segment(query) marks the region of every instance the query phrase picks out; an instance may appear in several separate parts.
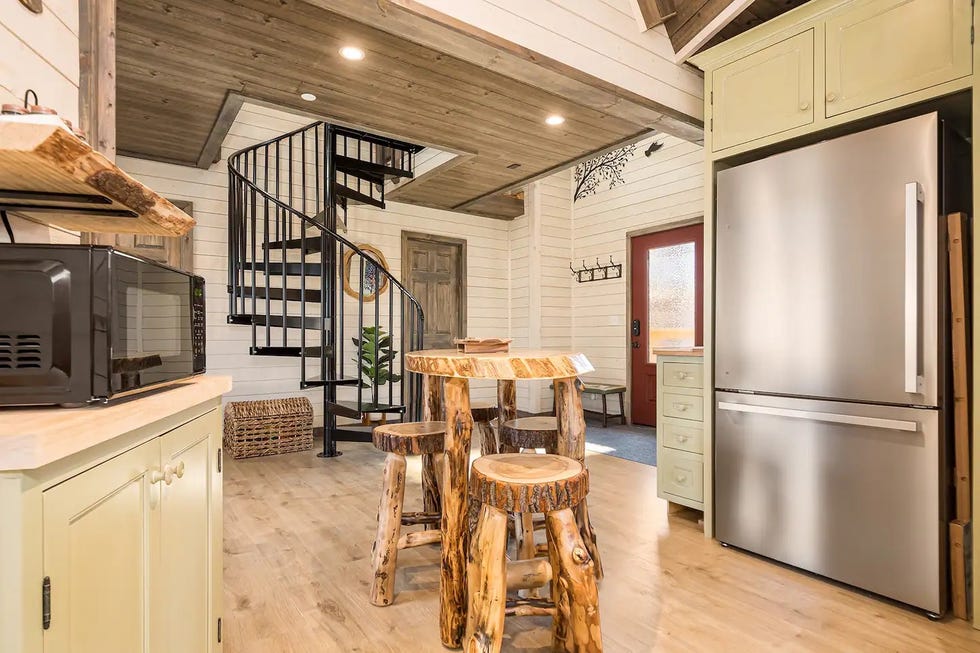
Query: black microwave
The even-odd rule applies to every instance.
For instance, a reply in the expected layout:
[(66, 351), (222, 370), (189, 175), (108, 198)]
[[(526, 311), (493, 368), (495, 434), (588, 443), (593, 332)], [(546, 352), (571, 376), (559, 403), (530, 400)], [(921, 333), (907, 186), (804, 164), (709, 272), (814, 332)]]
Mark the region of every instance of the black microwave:
[(107, 247), (72, 245), (1, 244), (0, 249), (0, 405), (64, 404), (77, 405), (122, 396), (171, 383), (205, 372), (205, 315), (204, 278)]

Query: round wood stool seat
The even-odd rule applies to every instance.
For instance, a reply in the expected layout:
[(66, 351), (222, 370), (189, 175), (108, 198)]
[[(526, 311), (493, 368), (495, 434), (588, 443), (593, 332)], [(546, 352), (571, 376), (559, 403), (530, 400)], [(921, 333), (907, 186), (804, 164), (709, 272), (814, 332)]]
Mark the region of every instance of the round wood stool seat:
[(499, 440), (501, 445), (506, 445), (518, 450), (525, 449), (544, 449), (549, 452), (554, 452), (557, 447), (558, 427), (556, 417), (540, 416), (514, 419), (504, 422), (500, 429)]
[(582, 464), (570, 458), (549, 454), (518, 454), (511, 453), (485, 456), (474, 461), (471, 470), (471, 495), (475, 501), (506, 511), (525, 513), (545, 513), (573, 507), (582, 501), (588, 494), (588, 472)]
[(414, 422), (387, 424), (376, 427), (372, 434), (372, 440), (375, 447), (379, 450), (404, 456), (442, 453), (444, 449), (444, 441), (446, 422)]

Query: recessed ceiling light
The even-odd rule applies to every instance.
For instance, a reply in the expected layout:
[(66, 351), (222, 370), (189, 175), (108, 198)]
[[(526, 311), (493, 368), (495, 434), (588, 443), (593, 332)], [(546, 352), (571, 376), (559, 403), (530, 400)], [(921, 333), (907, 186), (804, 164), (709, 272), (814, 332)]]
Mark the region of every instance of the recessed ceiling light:
[(360, 48), (353, 46), (345, 46), (340, 49), (341, 56), (349, 60), (362, 60), (365, 56), (365, 52)]
[(309, 92), (305, 92), (300, 95), (300, 96), (303, 100), (312, 102), (316, 100), (317, 98), (318, 97), (314, 94)]
[(560, 115), (554, 114), (548, 116), (544, 121), (549, 125), (555, 126), (563, 124), (565, 122), (565, 118)]

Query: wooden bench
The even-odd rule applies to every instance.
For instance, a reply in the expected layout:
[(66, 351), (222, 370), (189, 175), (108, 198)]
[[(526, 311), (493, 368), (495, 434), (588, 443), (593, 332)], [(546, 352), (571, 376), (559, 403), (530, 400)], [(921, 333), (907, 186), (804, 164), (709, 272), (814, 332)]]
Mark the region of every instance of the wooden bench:
[[(624, 402), (624, 397), (627, 387), (622, 385), (583, 382), (583, 394), (597, 395), (601, 396), (602, 406), (602, 424), (603, 428), (607, 427), (608, 416), (607, 407), (607, 395), (618, 395), (619, 399), (621, 424), (626, 424), (626, 420)], [(554, 388), (553, 383), (549, 388)]]

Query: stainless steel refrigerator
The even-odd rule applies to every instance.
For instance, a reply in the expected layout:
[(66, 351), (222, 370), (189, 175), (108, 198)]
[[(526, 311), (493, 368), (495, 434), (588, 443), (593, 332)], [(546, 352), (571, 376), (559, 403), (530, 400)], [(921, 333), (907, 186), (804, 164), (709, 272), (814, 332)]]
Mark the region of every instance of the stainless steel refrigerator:
[(961, 144), (933, 113), (776, 155), (717, 173), (715, 320), (715, 534), (720, 541), (939, 614), (945, 609), (947, 491), (945, 473), (947, 342), (944, 218), (957, 195), (940, 168), (950, 165)]

